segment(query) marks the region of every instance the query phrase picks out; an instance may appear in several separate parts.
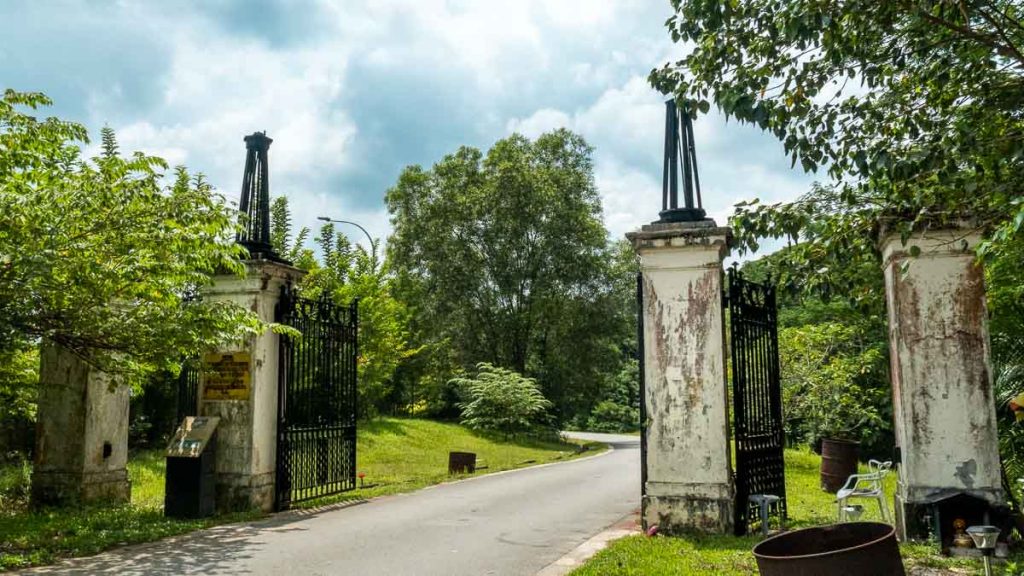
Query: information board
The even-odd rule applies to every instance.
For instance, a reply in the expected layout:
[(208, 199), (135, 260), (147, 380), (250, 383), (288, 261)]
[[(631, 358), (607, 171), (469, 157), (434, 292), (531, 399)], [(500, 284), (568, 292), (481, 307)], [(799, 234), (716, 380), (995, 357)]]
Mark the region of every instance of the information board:
[(209, 442), (219, 423), (220, 417), (191, 417), (186, 417), (173, 436), (167, 447), (167, 456), (175, 457), (198, 458)]

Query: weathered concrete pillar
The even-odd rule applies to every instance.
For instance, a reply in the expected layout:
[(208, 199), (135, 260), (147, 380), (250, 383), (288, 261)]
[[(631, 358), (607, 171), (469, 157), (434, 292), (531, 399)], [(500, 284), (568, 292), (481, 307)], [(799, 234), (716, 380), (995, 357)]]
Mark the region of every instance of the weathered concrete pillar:
[(721, 533), (732, 532), (734, 500), (730, 455), (722, 296), (722, 263), (727, 251), (730, 229), (716, 226), (712, 219), (698, 222), (658, 223), (643, 226), (641, 230), (627, 235), (640, 257), (643, 280), (644, 402), (647, 417), (645, 436), (645, 480), (642, 513), (644, 526), (658, 525), (660, 530), (669, 533), (692, 529)]
[(127, 458), (129, 403), (129, 386), (116, 383), (110, 375), (91, 366), (69, 351), (52, 344), (43, 344), (40, 356), (40, 378), (37, 419), (35, 459), (32, 480), (32, 499), (34, 503), (61, 505), (92, 502), (115, 503), (128, 502), (130, 498), (130, 484), (126, 468)]
[[(199, 385), (199, 415), (220, 417), (216, 458), (217, 492), (217, 507), (219, 511), (237, 511), (255, 508), (270, 512), (274, 505), (279, 359), (279, 336), (268, 329), (261, 334), (205, 357)], [(211, 288), (203, 292), (205, 301), (230, 301), (256, 312), (263, 321), (275, 321), (275, 308), (285, 284), (297, 282), (305, 272), (286, 264), (268, 260), (247, 261), (248, 272), (245, 277), (229, 276), (218, 277)]]
[(910, 236), (905, 246), (897, 234), (883, 237), (882, 248), (888, 311), (895, 436), (901, 457), (896, 503), (898, 528), (903, 539), (916, 520), (918, 507), (947, 496), (964, 493), (999, 506), (1004, 500), (1001, 487), (996, 418), (992, 386), (984, 275), (973, 250), (979, 237), (963, 230), (931, 230)]

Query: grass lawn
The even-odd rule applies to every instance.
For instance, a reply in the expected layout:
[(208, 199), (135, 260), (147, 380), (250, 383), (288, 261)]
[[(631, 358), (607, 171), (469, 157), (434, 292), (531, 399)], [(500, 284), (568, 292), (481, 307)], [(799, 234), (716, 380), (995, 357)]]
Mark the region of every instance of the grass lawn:
[(500, 437), (480, 435), (456, 424), (417, 419), (383, 418), (372, 422), (360, 423), (357, 438), (357, 471), (365, 473), (364, 483), (368, 487), (332, 497), (308, 501), (297, 506), (308, 507), (341, 501), (368, 498), (408, 491), (472, 475), (449, 476), (447, 471), (448, 451), (472, 452), (477, 454), (477, 465), (488, 467), (473, 476), (540, 464), (564, 461), (581, 455), (580, 448), (585, 447), (584, 456), (607, 448), (601, 443), (566, 443), (555, 440), (542, 441), (531, 439), (505, 440)]
[[(118, 545), (150, 541), (218, 524), (259, 518), (260, 512), (241, 513), (200, 520), (180, 520), (164, 518), (163, 511), (165, 461), (161, 450), (134, 453), (128, 465), (132, 486), (132, 501), (130, 505), (29, 511), (22, 500), (12, 499), (13, 486), (24, 482), (21, 467), (0, 467), (0, 571), (50, 563), (65, 557), (90, 555)], [(358, 470), (366, 472), (365, 482), (373, 487), (305, 503), (299, 506), (312, 506), (408, 491), (449, 480), (447, 473), (447, 451), (454, 450), (478, 453), (478, 465), (488, 466), (480, 474), (569, 459), (577, 454), (578, 445), (551, 441), (522, 440), (510, 441), (479, 436), (460, 426), (423, 420), (385, 418), (374, 422), (360, 424), (357, 439)], [(588, 446), (588, 454), (605, 447), (598, 444)]]
[[(571, 576), (652, 575), (734, 575), (757, 574), (756, 564), (750, 549), (762, 538), (758, 537), (711, 536), (694, 534), (681, 538), (632, 536), (617, 540), (583, 566), (573, 572)], [(789, 514), (787, 528), (791, 529), (831, 523), (835, 521), (835, 507), (833, 495), (822, 491), (819, 486), (820, 457), (806, 450), (786, 450), (787, 499)], [(981, 560), (952, 559), (939, 556), (933, 547), (925, 545), (902, 545), (901, 550), (908, 570), (914, 567), (939, 569), (939, 574), (980, 574)], [(865, 520), (881, 520), (876, 506), (870, 506), (871, 501), (865, 501), (866, 511), (861, 518)], [(887, 493), (891, 496), (895, 487), (895, 474), (888, 477)]]

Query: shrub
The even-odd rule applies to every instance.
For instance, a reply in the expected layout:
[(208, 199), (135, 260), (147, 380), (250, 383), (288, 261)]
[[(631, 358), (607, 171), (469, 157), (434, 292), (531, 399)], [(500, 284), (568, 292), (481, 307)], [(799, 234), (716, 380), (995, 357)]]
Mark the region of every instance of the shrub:
[(888, 423), (885, 413), (890, 403), (888, 385), (879, 375), (884, 373), (885, 359), (882, 348), (884, 344), (867, 337), (859, 327), (846, 324), (826, 322), (783, 329), (779, 336), (784, 408), (788, 436), (792, 439), (800, 439), (812, 444), (822, 438), (844, 438), (872, 445), (885, 433)]
[(452, 379), (451, 383), (459, 389), (463, 400), (458, 404), (461, 411), (461, 423), (473, 429), (500, 432), (507, 436), (533, 430), (541, 423), (551, 403), (544, 397), (535, 381), (514, 371), (494, 366), (488, 363), (478, 363), (475, 377), (464, 377)]
[(640, 420), (639, 408), (635, 406), (626, 406), (610, 401), (601, 401), (592, 411), (586, 425), (588, 431), (613, 433), (618, 432), (631, 432), (639, 429)]

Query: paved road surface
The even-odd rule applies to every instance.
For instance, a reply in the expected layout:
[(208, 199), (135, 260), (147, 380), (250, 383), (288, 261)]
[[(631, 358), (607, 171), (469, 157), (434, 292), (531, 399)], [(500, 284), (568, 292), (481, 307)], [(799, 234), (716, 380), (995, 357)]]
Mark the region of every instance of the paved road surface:
[(614, 435), (578, 434), (584, 438), (609, 442), (615, 449), (609, 453), (566, 463), (496, 474), (401, 495), (385, 497), (354, 506), (323, 512), (283, 513), (255, 523), (222, 526), (157, 543), (127, 547), (96, 556), (38, 569), (30, 573), (151, 575), (162, 574), (341, 575), (531, 575), (639, 507), (639, 438)]

